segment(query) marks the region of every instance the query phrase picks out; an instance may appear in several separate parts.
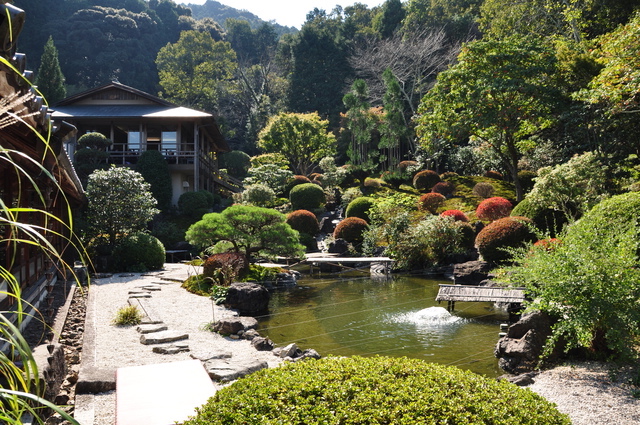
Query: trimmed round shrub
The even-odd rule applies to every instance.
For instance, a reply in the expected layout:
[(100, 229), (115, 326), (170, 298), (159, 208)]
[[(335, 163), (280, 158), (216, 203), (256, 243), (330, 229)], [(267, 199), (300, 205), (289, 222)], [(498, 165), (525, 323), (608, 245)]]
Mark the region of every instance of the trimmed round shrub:
[(531, 229), (531, 220), (525, 217), (504, 217), (493, 222), (485, 227), (476, 237), (476, 246), (479, 253), (485, 261), (498, 264), (510, 261), (513, 255), (508, 250), (522, 247), (537, 240), (535, 233)]
[(489, 198), (494, 194), (495, 190), (494, 186), (489, 183), (483, 182), (481, 182), (476, 184), (472, 190), (474, 195), (475, 195), (481, 198)]
[(251, 204), (256, 206), (263, 207), (268, 207), (272, 205), (276, 200), (276, 196), (275, 191), (265, 184), (259, 183), (247, 186), (240, 196), (243, 202)]
[(226, 169), (231, 176), (241, 179), (246, 177), (248, 171), (251, 166), (251, 157), (243, 151), (235, 150), (222, 154), (220, 158), (221, 160), (220, 168)]
[(499, 381), (453, 367), (440, 365), (416, 359), (383, 357), (377, 357), (330, 357), (315, 361), (288, 363), (280, 367), (260, 370), (218, 391), (197, 412), (196, 416), (184, 422), (184, 425), (247, 424), (273, 425), (278, 424), (433, 424), (438, 423), (475, 424), (566, 425), (571, 423), (567, 415), (560, 413), (553, 404), (534, 392), (521, 388), (504, 380)]
[(291, 189), (299, 185), (307, 183), (311, 183), (311, 181), (308, 177), (301, 175), (295, 175), (288, 181), (286, 189), (286, 193), (290, 193)]
[(164, 247), (160, 240), (150, 234), (139, 232), (127, 236), (121, 239), (113, 251), (113, 263), (114, 271), (139, 272), (144, 272), (150, 270), (157, 270), (162, 269), (166, 256)]
[(476, 217), (482, 220), (492, 221), (509, 216), (513, 208), (511, 202), (505, 198), (501, 197), (492, 197), (482, 201), (478, 206), (476, 210)]
[(398, 163), (397, 168), (399, 170), (404, 173), (405, 172), (407, 172), (410, 167), (417, 167), (418, 163), (416, 161), (410, 160), (406, 160)]
[(321, 186), (311, 183), (304, 183), (296, 186), (291, 189), (289, 196), (290, 201), (294, 210), (304, 209), (309, 210), (317, 209), (322, 207), (326, 201), (324, 192)]
[(568, 222), (567, 216), (561, 211), (550, 208), (545, 208), (535, 204), (529, 199), (529, 198), (525, 198), (512, 209), (511, 214), (513, 216), (522, 216), (531, 219), (535, 227), (544, 233), (548, 234), (554, 238), (563, 228)]
[(358, 217), (363, 219), (368, 222), (370, 221), (369, 210), (374, 207), (375, 203), (374, 199), (369, 197), (359, 197), (350, 202), (347, 207), (345, 213), (346, 217)]
[(443, 204), (446, 199), (444, 196), (438, 193), (428, 193), (421, 196), (418, 201), (418, 211), (429, 212), (432, 214), (436, 214), (438, 208)]
[(286, 223), (290, 225), (293, 229), (303, 234), (314, 236), (319, 232), (319, 224), (316, 216), (311, 212), (307, 210), (297, 210), (288, 214), (286, 219)]
[(497, 171), (491, 170), (485, 172), (484, 176), (490, 178), (497, 180), (502, 180), (503, 178), (503, 174)]
[(452, 209), (450, 210), (446, 210), (439, 215), (444, 216), (452, 216), (457, 221), (466, 222), (470, 221), (469, 220), (467, 216), (464, 212), (456, 209)]
[(383, 180), (369, 177), (366, 177), (363, 186), (366, 188), (372, 189), (376, 189), (382, 187), (382, 181)]
[(312, 181), (314, 180), (321, 181), (324, 177), (324, 175), (320, 173), (311, 173), (309, 177)]
[(454, 194), (455, 190), (456, 187), (454, 183), (447, 181), (443, 182), (436, 183), (433, 187), (432, 190), (433, 193), (439, 193), (448, 198), (452, 196)]
[(440, 176), (435, 171), (431, 170), (422, 170), (414, 175), (413, 180), (413, 186), (418, 190), (423, 192), (431, 190), (435, 184), (440, 182)]
[(525, 193), (531, 191), (534, 186), (534, 180), (537, 176), (536, 172), (529, 170), (520, 170), (517, 174), (519, 180), (522, 188)]
[(455, 172), (448, 171), (440, 175), (441, 180), (446, 181), (451, 180), (449, 179), (454, 179), (459, 176), (459, 174)]
[(368, 224), (364, 219), (357, 217), (348, 217), (341, 221), (336, 227), (333, 234), (334, 238), (339, 239), (343, 239), (351, 243), (362, 243), (364, 231), (368, 229)]

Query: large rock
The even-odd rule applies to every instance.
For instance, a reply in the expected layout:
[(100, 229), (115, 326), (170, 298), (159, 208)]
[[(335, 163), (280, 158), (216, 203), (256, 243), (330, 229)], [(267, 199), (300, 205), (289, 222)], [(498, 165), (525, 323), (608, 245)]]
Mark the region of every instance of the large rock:
[(479, 285), (481, 281), (486, 280), (490, 271), (491, 267), (489, 263), (484, 261), (470, 261), (459, 264), (455, 264), (453, 272), (454, 282), (455, 284), (468, 285)]
[(262, 369), (268, 368), (268, 364), (266, 361), (256, 360), (252, 360), (240, 363), (223, 360), (210, 360), (205, 362), (204, 366), (211, 379), (222, 382), (229, 382), (237, 379)]
[(548, 338), (551, 334), (552, 321), (547, 314), (540, 312), (534, 312), (523, 315), (520, 320), (509, 327), (506, 335), (497, 342), (494, 355), (499, 359), (499, 366), (507, 372), (514, 374), (518, 374), (531, 371), (535, 369), (541, 354)]
[(233, 335), (237, 334), (241, 331), (243, 331), (256, 328), (258, 324), (257, 320), (252, 317), (231, 317), (229, 318), (225, 318), (218, 321), (213, 325), (213, 331), (219, 333), (223, 335)]
[(267, 289), (259, 284), (246, 282), (237, 282), (230, 285), (226, 298), (225, 305), (226, 307), (237, 310), (242, 314), (258, 314), (267, 311), (270, 295)]

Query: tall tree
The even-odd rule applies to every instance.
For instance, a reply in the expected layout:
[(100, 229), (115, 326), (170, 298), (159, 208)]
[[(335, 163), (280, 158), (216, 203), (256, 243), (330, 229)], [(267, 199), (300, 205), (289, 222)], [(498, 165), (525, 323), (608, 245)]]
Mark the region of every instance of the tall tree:
[(534, 144), (532, 137), (554, 124), (556, 110), (562, 97), (555, 79), (557, 75), (556, 59), (553, 50), (539, 42), (532, 42), (514, 38), (502, 41), (478, 41), (466, 44), (460, 54), (457, 63), (439, 75), (435, 86), (424, 98), (420, 106), (417, 131), (421, 142), (427, 149), (442, 139), (460, 141), (461, 137), (474, 138), (482, 142), (499, 156), (503, 165), (514, 180), (518, 200), (523, 199), (523, 190), (518, 177), (518, 162), (522, 154)]
[(222, 92), (230, 85), (237, 67), (236, 55), (228, 42), (214, 41), (210, 34), (196, 31), (184, 31), (177, 43), (165, 45), (158, 53), (156, 62), (161, 86), (163, 90), (161, 96), (181, 105), (191, 107), (197, 107), (204, 110), (214, 111)]
[(413, 140), (412, 133), (405, 119), (404, 105), (400, 85), (389, 69), (383, 73), (383, 77), (386, 87), (386, 92), (383, 99), (384, 114), (382, 122), (379, 128), (380, 134), (380, 141), (379, 148), (386, 149), (387, 169), (392, 170), (401, 160), (404, 148), (409, 150), (410, 152), (415, 153), (415, 146), (413, 146)]
[(58, 52), (54, 44), (53, 38), (50, 36), (45, 46), (36, 78), (36, 84), (41, 92), (42, 92), (50, 104), (54, 104), (66, 97), (65, 79), (59, 64)]
[(377, 168), (379, 152), (376, 145), (374, 145), (373, 133), (376, 128), (376, 122), (370, 111), (370, 105), (368, 101), (368, 89), (365, 81), (357, 78), (352, 85), (351, 91), (343, 97), (343, 102), (348, 111), (344, 115), (345, 128), (348, 130), (350, 137), (350, 143), (347, 152), (350, 162), (354, 165), (360, 166), (367, 170), (373, 170)]
[(382, 38), (389, 38), (399, 29), (405, 17), (405, 12), (401, 0), (387, 0), (382, 6), (380, 11), (374, 20), (373, 25), (374, 29), (379, 33)]
[(290, 113), (281, 113), (270, 119), (267, 125), (261, 132), (259, 136), (258, 145), (267, 153), (280, 153), (286, 157), (292, 170), (297, 174), (308, 175), (319, 161), (326, 156), (334, 156), (336, 149), (336, 140), (332, 133), (327, 132), (329, 121), (321, 119), (317, 113), (302, 114)]

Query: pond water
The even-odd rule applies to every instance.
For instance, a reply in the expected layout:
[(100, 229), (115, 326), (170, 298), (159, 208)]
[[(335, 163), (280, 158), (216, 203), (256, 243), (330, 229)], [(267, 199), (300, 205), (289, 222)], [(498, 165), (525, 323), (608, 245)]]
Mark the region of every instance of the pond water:
[(273, 292), (270, 307), (270, 314), (259, 318), (259, 333), (268, 337), (281, 346), (294, 342), (302, 349), (313, 348), (322, 355), (405, 356), (447, 365), (454, 365), (492, 378), (501, 374), (492, 351), (498, 339), (499, 325), (509, 319), (505, 312), (494, 309), (491, 303), (457, 303), (453, 315), (446, 310), (446, 303), (439, 305), (435, 300), (439, 284), (452, 282), (412, 276), (395, 275), (390, 278), (317, 279), (306, 277), (299, 281), (297, 288)]

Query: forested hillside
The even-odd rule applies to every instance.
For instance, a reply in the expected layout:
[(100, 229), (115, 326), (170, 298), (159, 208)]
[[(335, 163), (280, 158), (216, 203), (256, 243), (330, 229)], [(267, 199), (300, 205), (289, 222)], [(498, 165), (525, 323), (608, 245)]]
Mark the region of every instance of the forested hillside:
[[(231, 10), (212, 0), (196, 8), (197, 14), (171, 0), (16, 0), (14, 4), (27, 12), (27, 24), (18, 49), (28, 54), (31, 69), (37, 69), (46, 40), (52, 35), (69, 94), (116, 80), (179, 103), (216, 113), (232, 146), (252, 154), (258, 153), (259, 133), (278, 112), (318, 113), (338, 138), (338, 163), (350, 163), (370, 171), (392, 170), (401, 159), (417, 159), (441, 170), (472, 172), (495, 168), (512, 177), (524, 164), (530, 168), (562, 162), (574, 153), (598, 148), (619, 154), (634, 151), (626, 141), (636, 135), (634, 115), (615, 113), (624, 101), (627, 108), (637, 99), (627, 93), (617, 104), (600, 91), (604, 83), (627, 90), (613, 70), (606, 76), (599, 72), (607, 67), (607, 50), (620, 48), (606, 43), (620, 25), (631, 21), (635, 7), (625, 0), (587, 0), (561, 3), (549, 0), (527, 0), (515, 3), (505, 0), (391, 0), (371, 9), (361, 3), (328, 11), (313, 9), (299, 32), (280, 35), (281, 28), (254, 20), (255, 16), (224, 14)], [(515, 86), (498, 86), (496, 76), (505, 73)], [(451, 87), (466, 86), (477, 91), (463, 97)], [(533, 103), (522, 93), (525, 89), (539, 96)], [(498, 99), (494, 89), (519, 98)], [(218, 22), (203, 16), (211, 11), (226, 22)], [(438, 76), (453, 64), (459, 64), (455, 70)], [(438, 77), (443, 80), (428, 96)], [(251, 22), (231, 16), (251, 18)]]

